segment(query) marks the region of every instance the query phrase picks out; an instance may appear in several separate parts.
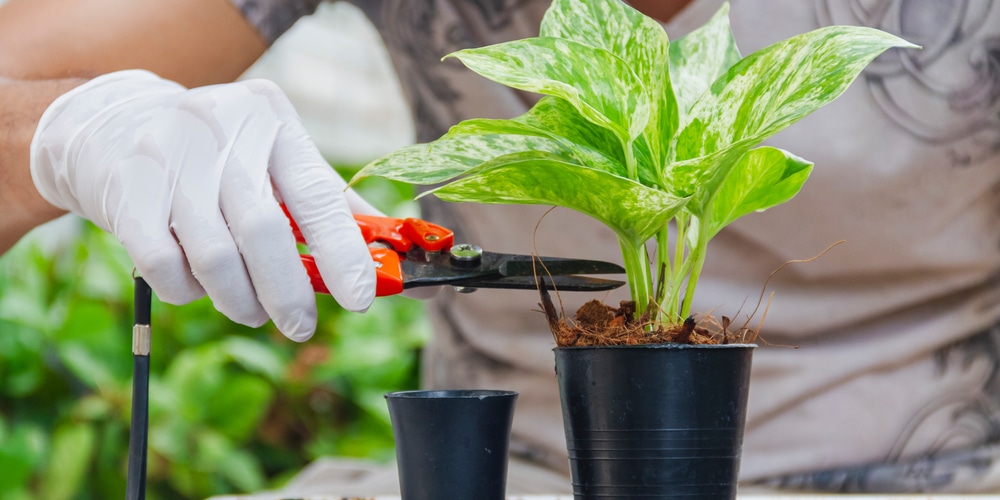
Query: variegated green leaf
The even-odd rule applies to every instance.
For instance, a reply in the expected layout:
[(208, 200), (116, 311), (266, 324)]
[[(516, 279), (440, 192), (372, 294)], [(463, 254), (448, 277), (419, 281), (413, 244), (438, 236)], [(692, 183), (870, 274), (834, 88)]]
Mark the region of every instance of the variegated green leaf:
[(624, 60), (607, 51), (570, 40), (555, 38), (537, 37), (459, 51), (447, 57), (456, 57), (472, 70), (489, 79), (517, 89), (563, 98), (572, 104), (587, 120), (613, 131), (624, 142), (630, 141), (640, 134), (648, 122), (650, 110), (643, 84)]
[(672, 41), (669, 51), (670, 72), (678, 107), (682, 114), (686, 114), (699, 97), (706, 92), (713, 83), (741, 58), (731, 31), (729, 20), (729, 5), (727, 1), (705, 25), (679, 39)]
[(660, 144), (670, 138), (676, 129), (678, 121), (677, 108), (668, 67), (669, 38), (660, 23), (636, 10), (620, 0), (555, 0), (546, 13), (541, 24), (540, 36), (572, 40), (595, 47), (604, 49), (621, 58), (629, 65), (646, 88), (651, 105), (649, 121), (645, 132), (657, 169), (661, 162)]
[(743, 216), (753, 212), (762, 211), (786, 202), (796, 195), (812, 171), (813, 164), (781, 149), (766, 146), (751, 150), (738, 161), (720, 185), (708, 209), (709, 220), (706, 226), (710, 238), (718, 233), (721, 229)]
[(474, 136), (484, 134), (496, 134), (534, 136), (550, 139), (563, 147), (576, 162), (586, 166), (621, 176), (627, 176), (625, 167), (622, 163), (587, 145), (575, 142), (549, 131), (517, 120), (493, 119), (472, 119), (463, 122), (449, 130), (447, 137), (457, 139), (462, 136)]
[(570, 208), (595, 218), (631, 241), (645, 241), (665, 226), (683, 205), (686, 200), (615, 175), (568, 162), (557, 156), (538, 152), (508, 154), (469, 171), (464, 177), (431, 192), (442, 199), (448, 201), (469, 201), (483, 203), (524, 204), (548, 204)]
[(899, 38), (875, 29), (850, 26), (836, 26), (817, 30), (782, 41), (752, 54), (734, 65), (703, 94), (693, 106), (685, 124), (672, 143), (676, 161), (668, 166), (666, 174), (667, 184), (675, 194), (694, 197), (687, 209), (695, 215), (701, 216), (731, 167), (752, 147), (838, 97), (870, 61), (889, 48), (914, 46)]
[[(601, 152), (606, 156), (615, 160), (621, 164), (623, 169), (626, 161), (622, 145), (615, 135), (604, 128), (586, 121), (573, 106), (563, 99), (552, 97), (544, 97), (528, 112), (513, 120), (547, 131), (550, 138), (561, 137), (576, 144), (584, 145)], [(652, 159), (648, 142), (641, 135), (633, 144), (633, 154), (639, 166), (640, 181), (649, 186), (654, 186), (659, 179), (654, 170), (655, 165)]]
[[(549, 139), (559, 144), (574, 160), (586, 166), (622, 176), (626, 176), (626, 169), (623, 162), (609, 156), (583, 138), (590, 129), (602, 132), (611, 139), (610, 145), (615, 147), (619, 153), (621, 146), (610, 132), (585, 120), (577, 114), (578, 126), (564, 121), (565, 116), (549, 113), (534, 115), (530, 112), (512, 120), (500, 119), (475, 119), (467, 120), (451, 128), (445, 137), (458, 140), (461, 136), (494, 135), (519, 135), (539, 137)], [(567, 137), (560, 134), (565, 132), (573, 138)], [(566, 105), (569, 110), (576, 113), (571, 106)]]
[(471, 169), (497, 157), (516, 152), (536, 150), (573, 158), (572, 152), (567, 150), (558, 142), (543, 136), (517, 135), (502, 133), (485, 133), (447, 136), (430, 143), (407, 146), (374, 161), (362, 168), (351, 180), (351, 184), (369, 176), (378, 176), (409, 183), (426, 185), (442, 182), (462, 174)]
[[(584, 119), (566, 100), (553, 97), (545, 97), (526, 113), (512, 120), (473, 119), (465, 121), (449, 130), (448, 136), (480, 134), (508, 134), (535, 135), (549, 138), (558, 142), (584, 165), (627, 177), (624, 154), (621, 143), (613, 133)], [(659, 182), (647, 143), (642, 136), (633, 143), (633, 153), (639, 166), (640, 182), (648, 186), (657, 186)]]
[(895, 36), (875, 29), (852, 26), (833, 26), (812, 31), (777, 43), (751, 54), (734, 65), (703, 94), (692, 107), (680, 133), (674, 139), (675, 160), (685, 160), (711, 154), (738, 143), (749, 142), (755, 144), (783, 129), (838, 97), (844, 91), (870, 61), (889, 48), (915, 46)]
[(670, 190), (679, 196), (692, 196), (692, 201), (686, 209), (699, 217), (703, 208), (731, 167), (756, 144), (746, 141), (704, 156), (672, 163), (667, 166), (666, 177), (666, 183)]

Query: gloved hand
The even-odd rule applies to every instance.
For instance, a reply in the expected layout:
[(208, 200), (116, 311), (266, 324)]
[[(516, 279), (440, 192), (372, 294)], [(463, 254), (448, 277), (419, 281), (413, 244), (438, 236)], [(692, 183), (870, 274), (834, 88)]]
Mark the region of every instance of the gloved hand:
[(329, 167), (307, 135), (289, 101), (275, 85), (266, 81), (248, 81), (189, 90), (146, 71), (131, 70), (100, 76), (58, 98), (43, 114), (31, 145), (31, 174), (38, 192), (53, 205), (74, 212), (118, 236), (135, 265), (162, 301), (180, 305), (208, 294), (218, 310), (236, 322), (259, 327), (271, 317), (280, 331), (293, 340), (304, 341), (313, 335), (316, 323), (315, 297), (297, 251), (293, 235), (276, 198), (284, 202), (301, 229), (325, 281), (337, 301), (348, 310), (365, 311), (374, 299), (376, 281), (373, 262), (351, 213), (379, 213), (351, 191), (344, 192), (345, 182)]

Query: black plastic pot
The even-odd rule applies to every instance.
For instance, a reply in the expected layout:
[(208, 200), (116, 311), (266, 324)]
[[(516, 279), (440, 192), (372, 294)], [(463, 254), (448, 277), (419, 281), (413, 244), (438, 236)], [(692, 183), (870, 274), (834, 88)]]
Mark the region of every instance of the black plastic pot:
[(555, 358), (575, 498), (706, 498), (716, 499), (735, 498), (741, 451), (753, 345), (663, 345), (555, 348)]
[(518, 393), (510, 391), (467, 390), (407, 391), (386, 394), (396, 445), (396, 453), (402, 500), (442, 500), (449, 499), (503, 500), (505, 496), (509, 439), (514, 408)]

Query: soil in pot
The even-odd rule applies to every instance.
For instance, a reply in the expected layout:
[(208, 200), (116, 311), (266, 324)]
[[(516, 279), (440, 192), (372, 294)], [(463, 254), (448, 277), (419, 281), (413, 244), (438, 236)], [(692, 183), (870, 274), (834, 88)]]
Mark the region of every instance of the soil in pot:
[(577, 311), (572, 323), (555, 313), (555, 309), (547, 295), (543, 294), (543, 308), (554, 336), (559, 347), (661, 344), (675, 343), (696, 345), (752, 343), (756, 337), (756, 332), (745, 325), (735, 328), (731, 327), (731, 320), (724, 316), (719, 320), (705, 316), (699, 323), (692, 317), (680, 324), (661, 325), (652, 324), (647, 316), (636, 317), (634, 302), (624, 301), (616, 308), (595, 300), (586, 303)]

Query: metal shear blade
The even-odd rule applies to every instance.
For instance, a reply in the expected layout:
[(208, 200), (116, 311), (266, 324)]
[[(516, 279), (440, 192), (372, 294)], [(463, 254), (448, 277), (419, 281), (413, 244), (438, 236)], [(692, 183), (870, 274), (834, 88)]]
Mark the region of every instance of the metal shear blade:
[[(537, 289), (540, 283), (548, 289), (564, 291), (600, 291), (613, 289), (626, 284), (622, 281), (580, 276), (594, 274), (624, 274), (625, 270), (619, 265), (600, 261), (485, 252), (473, 245), (465, 244), (454, 245), (454, 233), (450, 229), (416, 218), (400, 219), (380, 216), (354, 215), (355, 219), (376, 265), (377, 297), (397, 294), (408, 288), (448, 285), (470, 288)], [(300, 257), (315, 291), (319, 293), (330, 293), (312, 256), (307, 254)], [(287, 208), (282, 204), (297, 243), (307, 243)]]
[[(626, 271), (619, 265), (601, 261), (548, 257), (533, 257), (529, 255), (506, 254), (483, 251), (477, 260), (469, 262), (456, 261), (445, 252), (437, 254), (412, 255), (401, 261), (404, 288), (447, 285), (479, 288), (536, 289), (541, 283), (549, 290), (572, 291), (597, 291), (610, 290), (624, 285), (623, 281), (589, 277), (579, 274), (622, 274)], [(536, 281), (536, 273), (540, 279)]]

